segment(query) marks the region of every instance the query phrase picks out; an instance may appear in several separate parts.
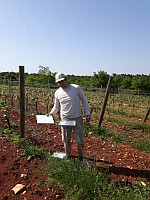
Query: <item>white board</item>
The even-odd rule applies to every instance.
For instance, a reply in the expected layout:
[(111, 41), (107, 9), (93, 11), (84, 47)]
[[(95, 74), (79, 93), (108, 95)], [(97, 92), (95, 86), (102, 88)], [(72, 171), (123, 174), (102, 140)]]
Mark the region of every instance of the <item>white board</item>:
[(51, 114), (50, 116), (44, 115), (36, 115), (37, 123), (42, 124), (54, 124), (54, 120)]
[(76, 121), (74, 120), (62, 120), (58, 122), (58, 125), (61, 126), (76, 126)]

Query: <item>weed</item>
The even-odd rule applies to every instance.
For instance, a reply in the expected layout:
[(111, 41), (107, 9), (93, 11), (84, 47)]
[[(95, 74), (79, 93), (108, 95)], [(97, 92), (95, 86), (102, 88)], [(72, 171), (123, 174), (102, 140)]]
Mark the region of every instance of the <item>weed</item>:
[(150, 139), (143, 139), (145, 140), (141, 140), (133, 144), (133, 145), (135, 149), (139, 149), (147, 153), (150, 153)]
[(106, 119), (111, 122), (115, 122), (121, 125), (126, 127), (127, 128), (135, 129), (139, 130), (143, 129), (142, 130), (150, 131), (150, 126), (147, 124), (143, 124), (136, 122), (131, 122), (127, 121), (124, 119), (120, 119), (113, 117), (109, 118), (111, 117), (107, 117)]
[(24, 149), (22, 149), (22, 155), (24, 155), (27, 159), (29, 161), (35, 158), (35, 157), (39, 157), (44, 158), (46, 157), (46, 152), (42, 149), (39, 148), (35, 146), (26, 145)]
[(118, 134), (114, 134), (113, 138), (115, 142), (120, 143), (118, 142), (124, 143), (125, 141), (125, 139), (127, 135), (125, 132), (122, 132)]
[(102, 139), (105, 139), (106, 137), (110, 137), (114, 134), (110, 132), (109, 132), (107, 128), (104, 126), (99, 127), (95, 125), (89, 124), (91, 125), (84, 124), (84, 128), (85, 136), (88, 137), (90, 132), (91, 133), (93, 134), (91, 135), (100, 135), (101, 140)]
[(12, 133), (11, 135), (12, 143), (15, 144), (19, 143), (21, 139), (21, 136), (15, 133)]

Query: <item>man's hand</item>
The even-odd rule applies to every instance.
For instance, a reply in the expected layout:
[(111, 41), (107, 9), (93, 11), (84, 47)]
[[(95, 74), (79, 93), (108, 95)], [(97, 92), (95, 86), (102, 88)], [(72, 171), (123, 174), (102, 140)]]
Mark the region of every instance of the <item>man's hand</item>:
[(86, 118), (86, 122), (88, 125), (91, 119), (91, 116), (89, 115), (87, 115)]
[(53, 115), (49, 113), (45, 115), (48, 117), (51, 115), (53, 118)]

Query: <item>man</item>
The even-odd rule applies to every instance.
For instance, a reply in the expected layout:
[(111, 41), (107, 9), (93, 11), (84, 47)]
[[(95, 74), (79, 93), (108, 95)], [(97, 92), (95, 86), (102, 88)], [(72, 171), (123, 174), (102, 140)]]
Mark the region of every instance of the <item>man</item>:
[(71, 146), (70, 142), (71, 138), (71, 134), (72, 128), (74, 133), (76, 142), (77, 144), (77, 148), (79, 156), (79, 160), (83, 161), (84, 145), (84, 135), (83, 120), (81, 114), (81, 106), (80, 102), (82, 101), (86, 118), (86, 123), (89, 123), (91, 118), (90, 115), (90, 109), (86, 98), (80, 86), (73, 84), (69, 84), (69, 83), (66, 76), (62, 73), (57, 73), (55, 77), (55, 80), (59, 87), (56, 91), (54, 96), (55, 98), (53, 107), (49, 114), (50, 115), (55, 116), (58, 111), (60, 111), (60, 114), (61, 120), (74, 120), (76, 121), (76, 125), (71, 127), (67, 127), (67, 137), (66, 134), (66, 127), (62, 126), (61, 125), (62, 139), (64, 143), (65, 152), (68, 157), (70, 157), (71, 150)]

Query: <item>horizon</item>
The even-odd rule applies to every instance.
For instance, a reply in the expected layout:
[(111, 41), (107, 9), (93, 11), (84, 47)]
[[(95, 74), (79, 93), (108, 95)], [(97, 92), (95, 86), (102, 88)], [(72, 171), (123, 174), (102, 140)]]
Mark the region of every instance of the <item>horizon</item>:
[[(106, 72), (106, 73), (110, 76), (113, 76), (115, 74), (116, 75), (129, 75), (134, 76), (139, 75), (143, 76), (141, 75), (146, 76), (150, 76), (150, 72), (149, 74), (132, 74), (124, 73), (120, 74), (114, 73), (114, 74), (109, 74)], [(94, 72), (93, 73), (92, 75), (79, 75), (75, 74), (77, 75), (73, 74), (64, 74), (66, 75), (69, 76), (67, 75), (72, 76), (93, 76), (94, 74), (95, 73), (98, 74), (98, 72)], [(19, 67), (17, 72), (13, 71), (6, 71), (0, 72), (1, 73), (19, 73)], [(29, 75), (32, 74), (38, 74), (38, 72), (29, 73), (24, 71), (24, 73), (29, 74)], [(52, 71), (50, 72), (54, 74), (54, 73), (58, 73), (56, 72), (52, 72)], [(102, 71), (104, 71), (105, 73), (105, 71), (104, 70), (100, 70), (99, 72)]]

